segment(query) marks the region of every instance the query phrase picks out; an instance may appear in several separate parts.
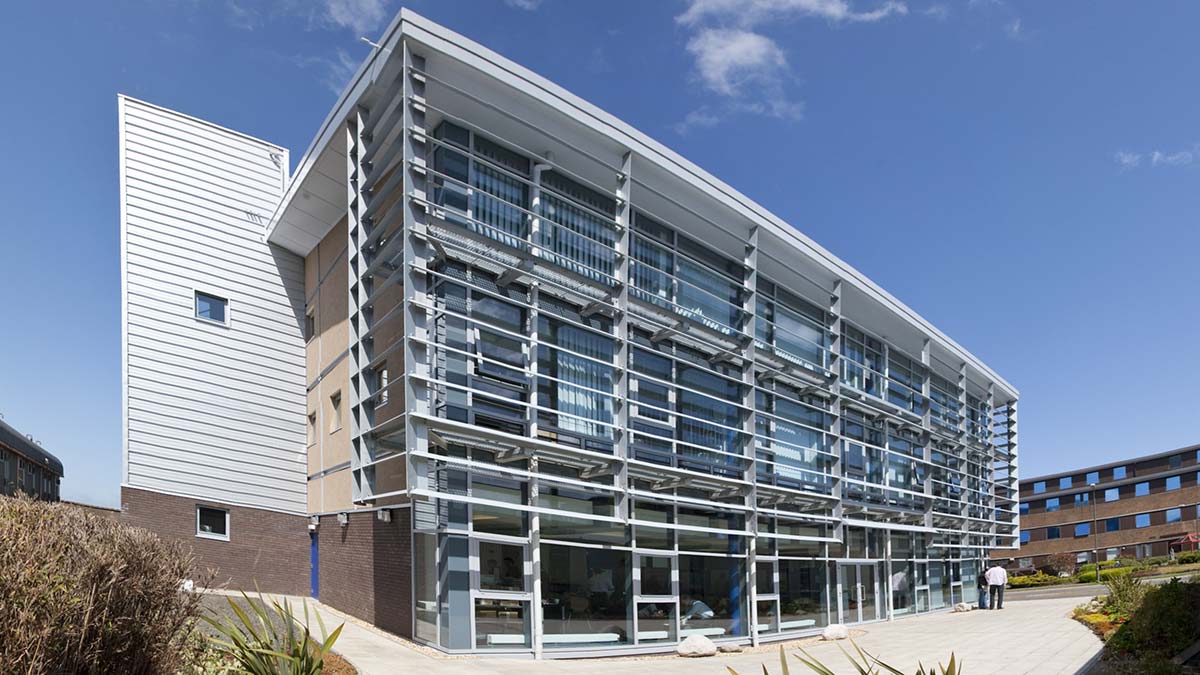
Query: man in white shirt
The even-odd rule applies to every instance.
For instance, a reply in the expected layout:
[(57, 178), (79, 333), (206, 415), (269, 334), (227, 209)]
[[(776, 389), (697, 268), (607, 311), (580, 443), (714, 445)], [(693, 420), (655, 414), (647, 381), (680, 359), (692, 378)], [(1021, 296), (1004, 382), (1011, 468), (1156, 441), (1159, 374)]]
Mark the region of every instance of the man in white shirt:
[(985, 578), (989, 586), (990, 604), (992, 609), (1002, 609), (1004, 590), (1008, 579), (1006, 570), (998, 562), (994, 562), (992, 567), (985, 572)]

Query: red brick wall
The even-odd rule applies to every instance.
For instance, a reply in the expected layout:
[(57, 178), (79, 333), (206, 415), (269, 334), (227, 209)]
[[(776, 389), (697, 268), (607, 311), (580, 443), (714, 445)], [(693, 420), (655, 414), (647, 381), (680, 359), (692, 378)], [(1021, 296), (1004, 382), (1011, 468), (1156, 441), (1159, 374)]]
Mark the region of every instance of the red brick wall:
[[(128, 524), (150, 530), (165, 539), (178, 540), (191, 547), (199, 568), (216, 570), (214, 586), (251, 591), (258, 589), (267, 592), (309, 596), (310, 551), (306, 517), (164, 494), (146, 490), (122, 487), (122, 520)], [(196, 505), (211, 506), (229, 510), (229, 542), (196, 537)]]
[(391, 523), (379, 520), (375, 512), (350, 513), (347, 526), (339, 526), (336, 516), (321, 516), (319, 530), (319, 594), (321, 602), (364, 620), (384, 630), (411, 638), (412, 626), (411, 565), (412, 558), (411, 543), (410, 508), (398, 508), (391, 510)]

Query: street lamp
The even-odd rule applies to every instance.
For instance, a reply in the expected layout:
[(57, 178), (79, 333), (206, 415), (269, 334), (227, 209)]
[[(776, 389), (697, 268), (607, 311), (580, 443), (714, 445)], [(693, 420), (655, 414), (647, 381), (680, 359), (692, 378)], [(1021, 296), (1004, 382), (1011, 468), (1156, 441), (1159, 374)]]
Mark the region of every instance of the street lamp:
[(1100, 583), (1100, 570), (1098, 552), (1098, 533), (1096, 511), (1096, 491), (1097, 483), (1094, 482), (1089, 484), (1091, 491), (1092, 513), (1093, 517), (1092, 522), (1093, 548), (1093, 561), (1095, 565), (1096, 573), (1096, 582)]

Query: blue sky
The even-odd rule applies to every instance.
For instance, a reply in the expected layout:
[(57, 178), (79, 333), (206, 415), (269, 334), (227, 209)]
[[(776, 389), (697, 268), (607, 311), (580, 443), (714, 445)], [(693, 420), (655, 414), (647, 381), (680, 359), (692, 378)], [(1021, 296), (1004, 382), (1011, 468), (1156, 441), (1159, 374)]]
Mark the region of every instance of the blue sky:
[[(694, 0), (586, 3), (570, 0), (434, 1), (408, 5), (563, 85), (668, 144), (780, 215), (898, 296), (1021, 388), (1021, 473), (1032, 475), (1200, 442), (1196, 397), (1200, 352), (1192, 345), (1200, 329), (1197, 208), (1200, 204), (1200, 53), (1194, 47), (1200, 4), (1156, 3), (1154, 13), (1119, 3), (891, 0)], [(369, 49), (358, 37), (377, 37), (400, 4), (378, 0), (121, 0), (97, 3), (26, 3), (9, 6), (1, 29), (0, 196), (10, 209), (0, 228), (0, 303), (7, 317), (0, 332), (0, 411), (8, 423), (36, 437), (66, 462), (65, 498), (116, 505), (120, 462), (120, 358), (116, 95), (120, 91), (285, 145), (299, 158), (353, 68)]]

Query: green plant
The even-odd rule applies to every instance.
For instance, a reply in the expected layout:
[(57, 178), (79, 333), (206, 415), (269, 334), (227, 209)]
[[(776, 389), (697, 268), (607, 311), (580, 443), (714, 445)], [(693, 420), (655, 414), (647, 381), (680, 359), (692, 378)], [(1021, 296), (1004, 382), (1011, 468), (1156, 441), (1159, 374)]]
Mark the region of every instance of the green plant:
[[(1136, 568), (1128, 567), (1111, 567), (1100, 569), (1100, 581), (1105, 582), (1115, 578), (1135, 575)], [(1073, 579), (1080, 583), (1092, 583), (1096, 582), (1096, 572), (1094, 568), (1089, 568), (1078, 573)]]
[(1175, 579), (1161, 586), (1145, 589), (1143, 599), (1130, 616), (1129, 620), (1119, 627), (1109, 640), (1108, 645), (1113, 651), (1131, 654), (1140, 658), (1154, 654), (1170, 657), (1175, 655), (1200, 637), (1200, 584), (1188, 583)]
[(243, 592), (241, 596), (254, 615), (254, 619), (231, 597), (226, 598), (235, 619), (216, 619), (208, 615), (202, 618), (217, 631), (218, 636), (209, 639), (221, 655), (236, 662), (240, 672), (252, 675), (317, 675), (324, 668), (324, 660), (345, 626), (340, 624), (332, 633), (328, 633), (319, 613), (315, 614), (321, 633), (320, 641), (314, 638), (310, 630), (308, 604), (304, 603), (304, 619), (301, 625), (289, 602), (271, 601), (269, 605), (260, 593), (257, 602)]
[(1148, 587), (1137, 577), (1131, 574), (1121, 574), (1112, 576), (1105, 581), (1108, 591), (1107, 604), (1115, 612), (1129, 616), (1136, 612), (1144, 600)]
[[(877, 657), (868, 653), (851, 640), (856, 655), (852, 655), (839, 645), (839, 648), (860, 675), (882, 675), (886, 673), (893, 675), (905, 675), (902, 671), (886, 663)], [(961, 662), (957, 662), (952, 652), (948, 665), (938, 664), (936, 671), (932, 668), (927, 669), (920, 663), (913, 675), (962, 675)], [(801, 648), (799, 654), (793, 655), (810, 670), (821, 675), (836, 675), (833, 670)], [(782, 675), (790, 675), (786, 654), (781, 645), (779, 652)], [(737, 671), (727, 665), (727, 670), (733, 675), (739, 675)], [(768, 673), (765, 664), (762, 668), (764, 675)]]
[(1018, 577), (1009, 577), (1009, 586), (1013, 588), (1019, 588), (1034, 587), (1069, 583), (1071, 579), (1046, 574), (1042, 572)]
[(208, 578), (197, 578), (192, 557), (177, 543), (169, 543), (144, 530), (128, 527), (115, 519), (100, 517), (74, 506), (0, 497), (0, 658), (6, 673), (117, 673), (144, 674), (171, 673), (189, 666), (199, 655), (201, 645), (191, 638), (201, 612), (200, 595), (181, 590), (181, 580), (190, 579), (207, 584)]

